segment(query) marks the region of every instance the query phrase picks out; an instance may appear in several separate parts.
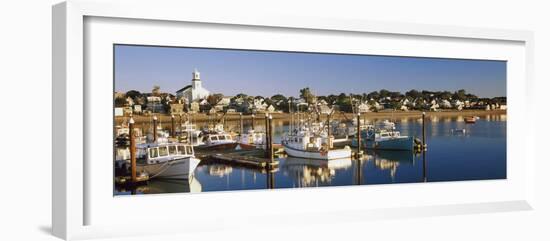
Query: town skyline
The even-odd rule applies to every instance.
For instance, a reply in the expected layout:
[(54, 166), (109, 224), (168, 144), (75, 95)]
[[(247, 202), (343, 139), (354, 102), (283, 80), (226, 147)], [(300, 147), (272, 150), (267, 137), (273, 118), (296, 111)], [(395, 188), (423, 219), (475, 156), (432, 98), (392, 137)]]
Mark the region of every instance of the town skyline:
[(278, 94), (289, 96), (299, 96), (299, 90), (308, 86), (315, 95), (361, 94), (383, 89), (405, 93), (410, 90), (448, 91), (452, 92), (463, 89), (480, 97), (489, 98), (506, 96), (506, 61), (450, 59), (410, 57), (286, 52), (169, 47), (122, 45), (115, 45), (115, 92), (124, 92), (135, 90), (145, 93), (151, 92), (152, 86), (160, 86), (161, 91), (172, 94), (191, 83), (192, 73), (196, 68), (200, 73), (203, 86), (213, 93), (220, 93), (227, 96), (232, 96), (242, 93), (249, 95), (269, 97)]

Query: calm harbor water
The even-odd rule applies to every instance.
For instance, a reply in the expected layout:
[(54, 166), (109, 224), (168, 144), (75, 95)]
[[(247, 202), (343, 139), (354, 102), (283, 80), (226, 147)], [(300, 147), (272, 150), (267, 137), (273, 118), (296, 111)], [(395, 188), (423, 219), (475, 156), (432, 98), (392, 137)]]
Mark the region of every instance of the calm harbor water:
[[(448, 117), (431, 117), (426, 124), (426, 130), (428, 149), (425, 153), (416, 153), (405, 151), (368, 151), (366, 156), (360, 160), (353, 159), (330, 161), (312, 160), (288, 157), (279, 159), (279, 168), (270, 173), (244, 167), (220, 164), (203, 164), (196, 168), (193, 180), (151, 180), (149, 184), (130, 190), (115, 187), (115, 195), (134, 194), (197, 192), (259, 189), (359, 185), (425, 182), (500, 179), (506, 178), (506, 114), (481, 116), (475, 124), (464, 124), (462, 116)], [(422, 126), (419, 117), (392, 120), (402, 135), (421, 137)], [(276, 120), (275, 125), (275, 142), (279, 143), (281, 137), (288, 129), (288, 121)], [(466, 129), (465, 133), (452, 133), (451, 129)], [(238, 122), (227, 124), (232, 128), (238, 128)], [(264, 127), (257, 121), (256, 128)], [(252, 123), (245, 123), (245, 128), (250, 127)]]

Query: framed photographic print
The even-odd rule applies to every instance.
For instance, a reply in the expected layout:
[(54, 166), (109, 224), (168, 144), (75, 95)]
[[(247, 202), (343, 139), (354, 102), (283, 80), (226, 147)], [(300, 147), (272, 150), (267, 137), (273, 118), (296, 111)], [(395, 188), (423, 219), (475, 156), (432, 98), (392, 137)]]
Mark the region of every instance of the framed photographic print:
[[(53, 7), (54, 76), (53, 227), (54, 235), (67, 239), (144, 234), (201, 231), (206, 223), (211, 228), (227, 228), (233, 225), (257, 225), (254, 220), (288, 224), (309, 221), (316, 223), (374, 219), (386, 216), (394, 218), (531, 209), (534, 162), (528, 104), (532, 69), (532, 36), (531, 32), (331, 19), (319, 19), (265, 16), (255, 18), (236, 16), (181, 15), (184, 4), (135, 3), (130, 6), (82, 1), (69, 1)], [(221, 203), (234, 208), (211, 209)], [(333, 217), (325, 222), (319, 216)], [(148, 10), (153, 6), (159, 10), (153, 13)]]

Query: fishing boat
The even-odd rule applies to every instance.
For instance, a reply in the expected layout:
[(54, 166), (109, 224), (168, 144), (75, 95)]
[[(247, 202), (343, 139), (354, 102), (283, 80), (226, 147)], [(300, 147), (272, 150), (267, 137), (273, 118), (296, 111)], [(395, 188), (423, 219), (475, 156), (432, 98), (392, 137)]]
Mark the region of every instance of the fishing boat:
[(465, 123), (472, 124), (476, 123), (476, 118), (475, 116), (471, 116), (469, 117), (465, 117), (464, 120)]
[(202, 140), (203, 144), (199, 146), (197, 146), (197, 148), (204, 149), (234, 149), (238, 144), (236, 140), (229, 134), (225, 133), (221, 133), (223, 134), (208, 134), (204, 136)]
[[(156, 135), (156, 143), (169, 143), (169, 141), (170, 133), (167, 131), (162, 129), (161, 125), (157, 126)], [(154, 133), (151, 133), (147, 134), (147, 142), (155, 142), (154, 135)]]
[(141, 144), (136, 146), (136, 166), (137, 172), (141, 173), (144, 172), (149, 174), (150, 178), (159, 177), (157, 178), (190, 179), (193, 175), (194, 171), (200, 162), (200, 159), (195, 158), (193, 146), (179, 143), (148, 143), (146, 144)]
[[(399, 131), (395, 130), (395, 125), (393, 122), (385, 121), (383, 124), (383, 128), (370, 127), (366, 129), (361, 131), (361, 142), (364, 147), (382, 150), (414, 150), (414, 147), (419, 144), (420, 140), (415, 139), (411, 136), (402, 136)], [(357, 138), (352, 139), (352, 146), (357, 146)]]
[(464, 135), (465, 133), (466, 135), (466, 129), (462, 128), (454, 128), (456, 129), (451, 129), (451, 134), (455, 135), (460, 134)]
[(199, 146), (204, 144), (202, 141), (202, 131), (198, 130), (195, 125), (187, 122), (183, 124), (182, 124), (176, 134), (179, 136), (179, 141), (182, 143), (188, 144), (194, 146)]
[[(128, 126), (129, 125), (124, 125), (120, 126), (116, 126), (115, 131), (116, 129), (115, 138), (115, 144), (118, 146), (128, 146), (130, 143), (130, 138), (129, 134), (130, 130)], [(134, 128), (135, 138), (136, 143), (141, 144), (139, 143), (144, 143), (146, 142), (146, 138), (142, 135), (141, 129), (137, 128)]]
[(262, 148), (266, 145), (265, 144), (266, 137), (264, 132), (259, 132), (249, 128), (248, 132), (241, 134), (238, 140), (238, 145), (239, 145), (241, 149), (251, 149)]
[(332, 145), (333, 137), (328, 137), (325, 133), (316, 134), (307, 128), (300, 128), (285, 136), (282, 142), (285, 151), (289, 156), (302, 158), (328, 160), (347, 158), (351, 157), (351, 149), (348, 145), (341, 149), (331, 149)]

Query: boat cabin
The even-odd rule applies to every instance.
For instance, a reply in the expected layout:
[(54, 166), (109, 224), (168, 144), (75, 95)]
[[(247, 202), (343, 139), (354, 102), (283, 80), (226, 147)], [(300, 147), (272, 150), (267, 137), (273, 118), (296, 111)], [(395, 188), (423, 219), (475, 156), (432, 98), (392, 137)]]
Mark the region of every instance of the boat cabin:
[(219, 143), (230, 142), (234, 142), (234, 141), (231, 135), (227, 134), (211, 134), (204, 137), (203, 140), (204, 143)]
[(194, 150), (192, 145), (183, 144), (179, 143), (169, 143), (171, 144), (151, 145), (149, 144), (138, 147), (136, 155), (137, 156), (136, 161), (139, 164), (152, 164), (161, 163), (166, 161), (192, 156), (194, 156)]

